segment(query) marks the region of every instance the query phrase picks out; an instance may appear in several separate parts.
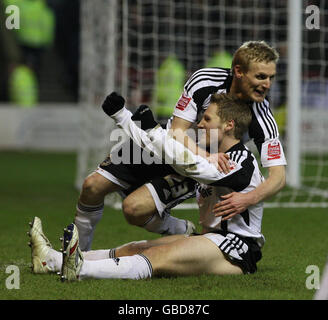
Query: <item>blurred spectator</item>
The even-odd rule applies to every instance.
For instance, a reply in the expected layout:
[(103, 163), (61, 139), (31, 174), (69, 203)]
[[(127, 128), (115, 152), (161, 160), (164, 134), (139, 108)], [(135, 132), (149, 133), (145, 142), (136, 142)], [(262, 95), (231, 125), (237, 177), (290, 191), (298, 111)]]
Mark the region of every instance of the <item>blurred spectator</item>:
[(39, 88), (38, 81), (35, 74), (33, 70), (26, 65), (20, 65), (15, 67), (15, 69), (10, 73), (8, 82), (9, 84), (9, 100), (16, 105), (23, 107), (31, 107), (35, 106), (38, 102), (39, 92)]
[(15, 30), (8, 30), (5, 25), (5, 22), (7, 17), (5, 14), (5, 7), (3, 3), (4, 2), (0, 2), (0, 56), (0, 101), (8, 101), (8, 79), (9, 75), (14, 68), (20, 63), (22, 58), (20, 49), (15, 39)]
[(170, 55), (162, 62), (158, 70), (156, 75), (156, 79), (154, 97), (154, 103), (156, 107), (155, 112), (157, 116), (157, 120), (162, 123), (166, 123), (171, 116), (173, 112), (175, 106), (178, 100), (183, 89), (186, 73), (185, 69), (183, 65), (174, 55)]
[(231, 68), (232, 60), (232, 55), (226, 51), (217, 50), (213, 55), (213, 56), (209, 58), (205, 66), (207, 68), (215, 67), (224, 68)]
[(51, 47), (54, 39), (55, 21), (53, 13), (47, 5), (46, 0), (4, 0), (5, 6), (14, 5), (19, 8), (20, 28), (12, 30), (15, 34), (16, 46), (20, 48), (21, 57), (11, 69), (6, 76), (8, 80), (8, 96), (6, 97), (9, 101), (21, 106), (28, 107), (35, 106), (38, 102), (39, 94), (38, 92), (40, 72), (42, 65), (42, 60), (45, 49)]
[(45, 49), (50, 47), (53, 44), (55, 31), (55, 18), (53, 12), (47, 5), (46, 0), (4, 0), (7, 5), (12, 4), (18, 6), (20, 10), (20, 28), (16, 30), (17, 41), (22, 51), (23, 57), (23, 63), (32, 69), (39, 78), (42, 61), (42, 57)]

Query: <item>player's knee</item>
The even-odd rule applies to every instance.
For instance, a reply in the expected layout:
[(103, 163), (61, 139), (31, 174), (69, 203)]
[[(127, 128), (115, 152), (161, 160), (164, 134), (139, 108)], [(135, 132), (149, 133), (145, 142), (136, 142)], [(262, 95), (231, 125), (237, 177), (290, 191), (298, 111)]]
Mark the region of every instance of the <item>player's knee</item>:
[(144, 199), (138, 199), (134, 197), (128, 197), (123, 200), (122, 207), (123, 213), (127, 222), (132, 225), (141, 226), (143, 226), (148, 219), (153, 215), (153, 212), (149, 212), (145, 207)]
[(97, 179), (96, 179), (91, 175), (84, 180), (82, 188), (83, 192), (88, 194), (89, 195), (95, 195), (99, 193), (99, 188), (97, 184)]
[(148, 241), (146, 240), (142, 240), (140, 241), (135, 241), (130, 243), (130, 247), (129, 249), (131, 250), (131, 254), (141, 253), (145, 250), (151, 247)]
[(101, 180), (98, 176), (91, 174), (84, 180), (82, 188), (81, 197), (85, 199), (96, 199), (98, 200), (104, 198), (105, 195), (109, 192), (108, 188)]
[(127, 222), (133, 225), (137, 225), (139, 224), (138, 217), (139, 210), (137, 201), (133, 201), (135, 200), (128, 197), (124, 199), (122, 205), (122, 209)]
[(145, 224), (157, 211), (153, 198), (142, 192), (134, 192), (124, 199), (122, 205), (122, 209), (127, 222), (133, 225), (140, 226), (144, 226)]
[(168, 275), (171, 273), (167, 271), (170, 270), (174, 265), (174, 261), (170, 259), (170, 254), (167, 254), (166, 248), (165, 244), (164, 246), (160, 246), (152, 247), (146, 249), (141, 253), (144, 255), (148, 258), (152, 266), (153, 274), (154, 275)]

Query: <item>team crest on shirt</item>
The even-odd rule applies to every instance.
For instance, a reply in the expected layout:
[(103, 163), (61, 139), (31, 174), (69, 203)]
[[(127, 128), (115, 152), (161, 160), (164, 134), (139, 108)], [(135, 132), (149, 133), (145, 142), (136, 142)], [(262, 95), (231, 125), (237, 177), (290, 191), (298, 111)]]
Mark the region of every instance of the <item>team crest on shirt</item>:
[(280, 159), (281, 153), (280, 145), (279, 142), (274, 142), (276, 143), (269, 143), (268, 146), (268, 150), (267, 152), (268, 156), (268, 160), (271, 160)]
[(184, 111), (184, 110), (188, 105), (191, 99), (191, 98), (188, 97), (184, 95), (182, 95), (179, 100), (176, 106), (176, 108), (182, 111)]

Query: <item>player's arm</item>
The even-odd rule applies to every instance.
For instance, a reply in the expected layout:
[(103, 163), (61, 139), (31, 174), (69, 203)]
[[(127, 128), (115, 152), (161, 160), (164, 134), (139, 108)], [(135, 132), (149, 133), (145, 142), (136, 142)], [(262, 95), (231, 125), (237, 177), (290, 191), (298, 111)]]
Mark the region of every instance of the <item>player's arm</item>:
[[(111, 116), (114, 121), (118, 127), (122, 129), (129, 138), (139, 147), (143, 149), (152, 154), (158, 159), (162, 159), (162, 152), (160, 144), (154, 145), (148, 135), (147, 132), (138, 127), (135, 122), (131, 119), (132, 113), (128, 110), (126, 108), (122, 108), (119, 112)], [(160, 127), (159, 127), (157, 132), (162, 138), (167, 131)]]
[[(204, 93), (200, 95), (199, 93), (201, 88), (205, 88), (210, 85), (207, 79), (203, 79), (200, 75), (204, 70), (200, 69), (192, 74), (184, 85), (184, 90), (181, 95), (175, 106), (173, 114), (173, 121), (171, 127), (174, 132), (175, 139), (187, 147), (194, 153), (202, 156), (215, 165), (220, 172), (229, 173), (229, 168), (228, 157), (223, 153), (214, 154), (214, 155), (207, 153), (206, 150), (199, 148), (194, 141), (187, 135), (187, 131), (193, 123), (196, 123), (198, 115), (199, 108), (204, 107), (208, 94), (207, 90), (203, 91)], [(198, 86), (193, 85), (196, 78), (198, 80)], [(197, 101), (196, 103), (195, 96), (197, 96)]]
[(127, 135), (140, 147), (149, 152), (153, 153), (155, 157), (163, 159), (175, 169), (175, 171), (181, 175), (193, 178), (199, 182), (204, 183), (210, 183), (215, 182), (225, 174), (219, 172), (216, 167), (201, 156), (195, 154), (181, 143), (173, 138), (170, 133), (160, 127), (153, 128), (149, 133), (139, 128), (131, 118), (131, 112), (124, 108), (122, 108), (119, 112), (112, 116), (118, 127), (122, 128)]
[(107, 97), (102, 106), (104, 111), (115, 121), (118, 127), (122, 128), (125, 132), (139, 147), (143, 148), (149, 152), (153, 152), (155, 157), (162, 158), (174, 168), (177, 173), (193, 178), (199, 182), (207, 184), (215, 183), (226, 175), (218, 171), (215, 165), (209, 163), (206, 159), (199, 155), (194, 154), (191, 150), (187, 148), (181, 143), (172, 137), (172, 131), (168, 132), (159, 126), (154, 127), (149, 133), (139, 128), (131, 118), (131, 112), (124, 107), (125, 102), (124, 98), (114, 93), (113, 93)]
[[(218, 171), (216, 166), (208, 161), (203, 157), (199, 155), (192, 152), (191, 150), (175, 139), (168, 133), (165, 138), (162, 148), (166, 163), (170, 163), (174, 170), (181, 175), (187, 177), (192, 178), (201, 183), (208, 184), (215, 182), (225, 176), (225, 174)], [(156, 146), (156, 139), (153, 139), (153, 142)]]
[(249, 192), (250, 202), (254, 204), (267, 199), (278, 193), (281, 189), (282, 190), (286, 183), (285, 170), (285, 166), (273, 166), (268, 168), (268, 178), (258, 187), (254, 191)]
[(156, 149), (156, 154), (159, 154), (161, 149), (166, 163), (171, 165), (178, 174), (191, 178), (201, 183), (216, 186), (225, 186), (237, 191), (240, 191), (246, 188), (249, 184), (251, 180), (254, 168), (251, 157), (247, 158), (243, 155), (238, 156), (238, 160), (230, 169), (229, 173), (227, 174), (218, 171), (215, 165), (209, 163), (206, 159), (199, 155), (194, 154), (193, 152), (171, 136), (171, 132), (162, 135), (161, 128), (158, 128), (149, 132), (148, 135), (154, 149)]
[[(110, 95), (108, 95), (102, 105), (104, 112), (113, 119), (119, 128), (123, 129), (126, 135), (130, 138), (141, 148), (154, 153), (155, 157), (160, 158), (163, 156), (159, 153), (156, 153), (148, 136), (147, 132), (138, 127), (135, 123), (131, 118), (132, 114), (129, 110), (125, 108), (125, 99), (114, 91)], [(149, 108), (146, 106), (147, 110), (142, 110), (145, 112), (150, 112), (150, 117), (151, 127), (155, 128), (157, 124), (153, 118), (152, 114)], [(160, 127), (161, 130), (165, 130)]]
[[(148, 133), (137, 126), (131, 118), (131, 112), (124, 107), (125, 101), (123, 97), (119, 96), (115, 93), (108, 96), (103, 104), (104, 111), (115, 121), (118, 127), (122, 128), (127, 135), (133, 140), (135, 144), (147, 151), (152, 153), (156, 158), (163, 159), (174, 168), (177, 173), (186, 176), (203, 176), (211, 182), (216, 180), (218, 171), (214, 165), (209, 163), (206, 159), (198, 155), (197, 156), (190, 150), (177, 140), (173, 139), (171, 135), (172, 131), (169, 133), (164, 129), (159, 126), (153, 129)], [(191, 126), (190, 122), (181, 119), (180, 126), (178, 131), (187, 130), (187, 128)], [(199, 168), (199, 170), (194, 171), (194, 168)], [(192, 171), (188, 173), (191, 167)], [(204, 182), (202, 178), (200, 182)]]
[(171, 128), (170, 129), (170, 133), (172, 137), (181, 143), (195, 154), (198, 154), (205, 158), (209, 155), (205, 150), (197, 146), (196, 142), (190, 137), (189, 137), (187, 133), (188, 129), (190, 129), (193, 123), (182, 118), (174, 116), (172, 122)]
[(224, 216), (222, 219), (223, 221), (229, 219), (238, 214), (246, 210), (250, 206), (254, 205), (260, 202), (268, 199), (279, 192), (285, 185), (286, 181), (285, 172), (285, 166), (279, 166), (268, 167), (268, 178), (261, 184), (255, 189), (247, 193), (241, 193), (235, 192), (225, 195), (221, 197), (223, 200), (215, 205), (213, 209), (213, 213), (217, 216)]
[[(183, 142), (185, 142), (188, 146), (187, 136), (185, 133), (187, 129), (191, 127), (192, 122), (183, 119), (175, 116), (173, 128), (168, 136), (166, 129), (165, 130), (160, 127), (153, 129), (152, 137), (150, 138), (146, 131), (139, 128), (131, 118), (132, 113), (124, 107), (125, 101), (123, 97), (114, 92), (107, 96), (102, 106), (103, 110), (115, 121), (118, 127), (122, 128), (127, 135), (140, 147), (146, 150), (153, 153), (155, 157), (162, 159), (163, 157), (171, 163), (176, 161), (174, 152), (171, 150), (175, 150), (183, 156), (189, 149), (185, 148)], [(190, 143), (191, 148), (197, 151), (197, 145)], [(153, 118), (149, 107), (147, 111), (142, 112), (150, 113), (149, 117)], [(165, 150), (165, 142), (170, 145), (171, 151), (167, 146)], [(154, 127), (156, 126), (156, 123), (153, 119)], [(193, 164), (198, 161), (194, 160)], [(193, 151), (189, 151), (191, 155)], [(181, 166), (178, 168), (183, 170)], [(189, 158), (194, 157), (190, 155)], [(206, 162), (205, 158), (202, 159)], [(178, 135), (174, 135), (175, 132)], [(182, 143), (179, 142), (180, 139)]]
[[(268, 177), (265, 182), (260, 185), (254, 190), (244, 194), (234, 193), (224, 196), (225, 200), (214, 206), (213, 212), (217, 215), (221, 215), (228, 219), (246, 210), (250, 206), (264, 200), (268, 199), (279, 192), (284, 187), (286, 183), (285, 169), (286, 161), (284, 154), (283, 148), (279, 140), (278, 127), (269, 108), (268, 102), (262, 104), (263, 113), (256, 116), (262, 120), (259, 121), (252, 134), (256, 145), (261, 155), (261, 160), (262, 166), (268, 168)], [(266, 128), (261, 127), (262, 121), (271, 124)], [(268, 131), (271, 127), (276, 130)]]

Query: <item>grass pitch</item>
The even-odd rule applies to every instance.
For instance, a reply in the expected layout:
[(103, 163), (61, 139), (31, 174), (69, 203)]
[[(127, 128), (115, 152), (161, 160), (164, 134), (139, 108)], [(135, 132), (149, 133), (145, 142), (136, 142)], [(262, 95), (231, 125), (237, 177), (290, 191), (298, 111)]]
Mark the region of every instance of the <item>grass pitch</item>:
[[(30, 249), (27, 245), (28, 239), (26, 232), (29, 228), (28, 223), (36, 215), (42, 219), (44, 231), (56, 250), (60, 247), (59, 238), (62, 234), (63, 228), (73, 220), (78, 193), (73, 186), (76, 158), (74, 154), (41, 153), (29, 152), (1, 152), (0, 157), (1, 169), (0, 198), (0, 300), (7, 300), (140, 300), (250, 300), (308, 300), (313, 298), (314, 292), (306, 287), (307, 274), (305, 269), (310, 265), (316, 265), (322, 273), (327, 257), (328, 240), (327, 236), (328, 224), (326, 209), (265, 209), (263, 221), (263, 232), (266, 238), (266, 243), (263, 249), (263, 257), (258, 266), (258, 272), (252, 275), (230, 276), (211, 276), (168, 278), (155, 278), (148, 280), (88, 280), (72, 283), (61, 283), (57, 275), (33, 275), (30, 269)], [(97, 227), (93, 244), (94, 249), (110, 248), (129, 241), (156, 238), (157, 235), (149, 233), (139, 228), (128, 225), (120, 211), (106, 207), (102, 219)], [(17, 265), (20, 273), (19, 289), (7, 289), (6, 282), (10, 274), (5, 272), (9, 265)], [(173, 214), (182, 218), (187, 218), (197, 223), (198, 215), (197, 210), (181, 211), (175, 210)]]

